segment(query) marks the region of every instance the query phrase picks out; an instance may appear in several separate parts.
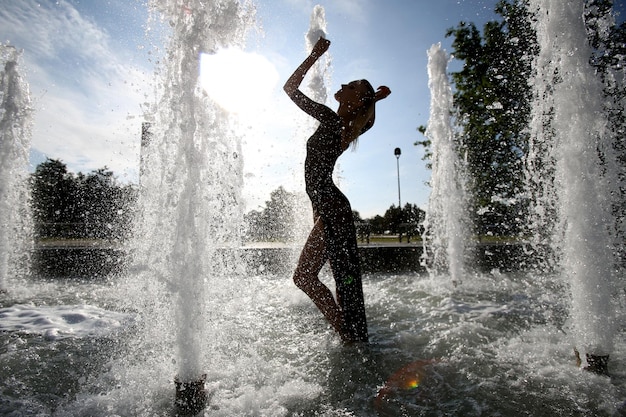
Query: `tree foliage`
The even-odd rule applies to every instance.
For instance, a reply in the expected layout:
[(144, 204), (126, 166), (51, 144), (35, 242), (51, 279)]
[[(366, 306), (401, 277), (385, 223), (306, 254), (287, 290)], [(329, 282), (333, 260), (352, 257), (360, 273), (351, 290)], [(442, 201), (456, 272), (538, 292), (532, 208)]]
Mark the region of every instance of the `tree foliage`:
[[(615, 196), (613, 209), (616, 220), (616, 226), (617, 240), (623, 249), (626, 233), (626, 221), (626, 176), (623, 171), (626, 166), (626, 78), (624, 72), (626, 57), (626, 21), (618, 25), (614, 24), (612, 0), (591, 0), (587, 2), (584, 15), (590, 44), (593, 49), (593, 54), (590, 62), (596, 70), (602, 81), (604, 90), (604, 109), (608, 122), (608, 130), (614, 148), (603, 151), (613, 153), (616, 161), (621, 170), (613, 181), (618, 181), (619, 195)], [(603, 161), (611, 158), (605, 158), (601, 151), (600, 156)]]
[(532, 28), (525, 2), (521, 0), (509, 2), (502, 0), (497, 5), (495, 11), (502, 20), (486, 22), (482, 34), (473, 23), (460, 23), (457, 27), (448, 30), (447, 35), (453, 37), (453, 55), (464, 63), (460, 71), (451, 73), (455, 89), (454, 104), (461, 133), (458, 148), (462, 158), (467, 161), (473, 220), (479, 235), (489, 232), (500, 235), (517, 233), (515, 220), (523, 210), (521, 195), (523, 188), (523, 158), (527, 150), (528, 138), (525, 129), (528, 123), (532, 90), (528, 84), (532, 69), (532, 61), (537, 52), (536, 36)]
[[(454, 92), (454, 111), (458, 147), (461, 158), (467, 162), (469, 191), (472, 199), (470, 211), (477, 234), (515, 235), (519, 232), (519, 219), (525, 217), (527, 201), (524, 197), (524, 161), (529, 142), (528, 127), (533, 90), (529, 83), (533, 72), (532, 63), (538, 51), (538, 47), (527, 0), (500, 0), (494, 9), (499, 18), (484, 25), (481, 32), (473, 23), (462, 22), (447, 31), (446, 35), (453, 38), (453, 56), (463, 63), (461, 70), (451, 73)], [(621, 166), (626, 165), (626, 146), (623, 139), (626, 125), (624, 110), (626, 99), (623, 70), (626, 53), (626, 26), (612, 24), (613, 0), (588, 0), (585, 4), (585, 21), (588, 31), (588, 38), (594, 53), (590, 60), (604, 83), (606, 100), (604, 109), (609, 119), (611, 132), (615, 135), (616, 150)], [(426, 148), (426, 159), (430, 156), (430, 143), (427, 139), (415, 143)], [(421, 126), (418, 130), (424, 133), (425, 127)]]
[(135, 190), (131, 187), (118, 184), (112, 172), (105, 168), (96, 170), (86, 175), (82, 173), (74, 174), (69, 172), (66, 165), (59, 160), (49, 159), (37, 166), (31, 177), (32, 206), (35, 225), (35, 235), (39, 238), (82, 238), (123, 239), (129, 231), (133, 212), (132, 208), (136, 199)]
[(244, 216), (247, 226), (246, 239), (254, 241), (273, 241), (286, 242), (291, 240), (295, 237), (296, 229), (292, 227), (292, 221), (295, 217), (299, 199), (304, 198), (295, 193), (290, 193), (281, 186), (270, 193), (270, 200), (265, 202), (265, 207), (260, 210), (253, 210)]
[[(302, 206), (301, 203), (306, 196), (288, 192), (282, 186), (270, 193), (270, 200), (266, 201), (265, 206), (259, 210), (253, 210), (244, 216), (247, 226), (246, 239), (253, 241), (275, 241), (284, 242), (292, 240), (296, 229), (293, 224), (297, 208)], [(364, 226), (367, 225), (367, 229), (370, 233), (379, 234), (391, 233), (396, 234), (409, 234), (413, 236), (420, 235), (426, 213), (414, 204), (407, 203), (401, 210), (393, 204), (383, 215), (377, 215), (368, 219), (362, 219), (358, 211), (353, 210), (353, 219), (357, 227), (357, 232), (362, 232)]]
[(393, 205), (388, 208), (382, 217), (378, 216), (368, 220), (372, 227), (373, 234), (383, 234), (387, 233), (398, 234), (402, 233), (404, 234), (417, 235), (421, 234), (421, 229), (426, 213), (414, 204), (406, 203), (403, 208)]

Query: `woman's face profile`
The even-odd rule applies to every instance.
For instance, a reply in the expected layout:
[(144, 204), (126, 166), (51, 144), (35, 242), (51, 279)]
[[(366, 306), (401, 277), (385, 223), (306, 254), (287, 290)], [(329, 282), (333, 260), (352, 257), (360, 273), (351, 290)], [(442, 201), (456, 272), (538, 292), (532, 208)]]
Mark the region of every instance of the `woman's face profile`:
[(339, 103), (346, 104), (353, 108), (356, 108), (363, 104), (364, 99), (367, 95), (368, 91), (367, 87), (361, 83), (357, 81), (353, 81), (349, 83), (341, 85), (341, 89), (336, 92), (335, 98)]

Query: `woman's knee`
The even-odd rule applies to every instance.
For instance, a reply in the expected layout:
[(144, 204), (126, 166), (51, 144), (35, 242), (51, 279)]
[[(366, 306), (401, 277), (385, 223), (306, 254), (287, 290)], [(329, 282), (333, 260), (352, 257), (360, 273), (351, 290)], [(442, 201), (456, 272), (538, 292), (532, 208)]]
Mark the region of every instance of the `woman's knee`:
[(315, 286), (315, 282), (318, 281), (317, 277), (309, 273), (300, 270), (296, 270), (293, 277), (293, 281), (296, 286), (302, 290), (306, 292), (311, 289)]
[(296, 286), (301, 289), (303, 289), (307, 287), (307, 282), (311, 279), (304, 274), (299, 271), (296, 271), (293, 276), (293, 281)]

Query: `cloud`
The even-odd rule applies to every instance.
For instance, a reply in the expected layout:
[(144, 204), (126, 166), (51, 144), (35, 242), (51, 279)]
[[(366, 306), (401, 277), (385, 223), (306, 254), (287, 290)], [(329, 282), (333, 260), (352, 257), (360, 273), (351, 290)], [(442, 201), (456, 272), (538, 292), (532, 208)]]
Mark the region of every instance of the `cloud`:
[(35, 108), (32, 145), (35, 151), (63, 161), (74, 171), (88, 171), (106, 166), (131, 180), (137, 171), (140, 134), (140, 103), (146, 102), (152, 76), (146, 64), (143, 68), (129, 63), (128, 57), (133, 51), (122, 51), (113, 46), (110, 34), (65, 1), (40, 3), (30, 0), (6, 3), (0, 11), (0, 38), (23, 51), (23, 73), (30, 86)]
[(66, 93), (67, 94), (47, 95), (36, 104), (37, 117), (33, 133), (33, 148), (51, 158), (60, 159), (67, 164), (70, 170), (86, 172), (106, 166), (113, 171), (126, 177), (128, 181), (134, 181), (138, 164), (140, 129), (141, 121), (136, 118), (125, 118), (116, 111), (112, 117), (104, 112), (94, 113), (78, 104), (82, 102), (84, 98)]
[(26, 54), (33, 60), (43, 64), (56, 74), (67, 74), (66, 66), (68, 61), (73, 63), (72, 77), (88, 74), (89, 70), (97, 64), (99, 71), (106, 72), (115, 71), (115, 56), (109, 46), (110, 42), (109, 35), (100, 28), (93, 22), (81, 16), (79, 12), (66, 2), (60, 1), (55, 4), (47, 3), (40, 3), (30, 0), (6, 3), (0, 11), (0, 31), (2, 38), (7, 40), (16, 47), (24, 49)]

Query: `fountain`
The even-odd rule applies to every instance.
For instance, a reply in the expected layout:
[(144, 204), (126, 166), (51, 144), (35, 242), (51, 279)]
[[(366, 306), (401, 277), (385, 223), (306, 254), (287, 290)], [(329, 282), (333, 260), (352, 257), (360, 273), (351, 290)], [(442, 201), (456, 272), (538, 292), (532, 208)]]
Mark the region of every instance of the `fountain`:
[(28, 217), (26, 207), (28, 200), (25, 184), (30, 146), (30, 136), (31, 110), (28, 86), (21, 75), (19, 70), (20, 52), (13, 47), (0, 44), (0, 64), (1, 68), (0, 77), (0, 291), (6, 291), (6, 282), (9, 270), (13, 273), (21, 265), (17, 261), (18, 257), (28, 252), (25, 242), (29, 241), (28, 224)]
[[(312, 99), (317, 102), (326, 103), (328, 97), (327, 84), (329, 80), (328, 70), (331, 64), (331, 60), (328, 55), (324, 55), (310, 70), (309, 82), (307, 86)], [(320, 5), (316, 5), (313, 10), (311, 15), (309, 28), (305, 36), (307, 55), (311, 50), (320, 37), (326, 38), (327, 34), (325, 12), (324, 8)]]
[[(611, 161), (614, 153), (604, 111), (602, 85), (589, 63), (591, 53), (582, 16), (584, 1), (556, 2), (536, 0), (531, 2), (531, 10), (537, 10), (536, 29), (541, 50), (535, 62), (535, 101), (530, 134), (536, 139), (531, 148), (529, 162), (534, 167), (543, 167), (543, 172), (535, 173), (533, 190), (540, 190), (533, 213), (554, 213), (560, 221), (555, 222), (548, 216), (536, 216), (532, 236), (546, 236), (546, 230), (553, 233), (548, 239), (561, 264), (561, 272), (570, 283), (572, 295), (571, 313), (575, 344), (585, 351), (589, 368), (606, 374), (608, 355), (612, 350), (614, 329), (612, 300), (615, 263), (612, 240), (609, 232), (612, 226), (611, 196), (618, 194), (612, 173), (617, 165)], [(543, 264), (553, 264), (555, 260), (548, 260)], [(555, 81), (556, 73), (560, 79)]]
[(142, 236), (136, 261), (145, 268), (140, 279), (160, 281), (173, 296), (174, 330), (176, 336), (178, 373), (176, 377), (176, 403), (181, 412), (194, 414), (203, 409), (207, 400), (204, 384), (202, 349), (208, 335), (206, 325), (210, 312), (205, 305), (209, 302), (207, 286), (215, 285), (215, 280), (241, 261), (233, 258), (225, 262), (228, 255), (217, 250), (230, 246), (239, 246), (238, 234), (241, 228), (242, 208), (240, 192), (243, 177), (240, 140), (229, 128), (229, 115), (202, 92), (199, 82), (199, 62), (201, 53), (216, 53), (221, 48), (242, 45), (247, 29), (248, 9), (237, 0), (210, 2), (197, 1), (187, 2), (184, 11), (178, 1), (154, 1), (150, 3), (172, 27), (164, 70), (160, 98), (150, 126), (150, 142), (142, 151), (143, 164), (141, 205), (144, 209), (141, 214), (143, 223), (137, 235)]
[(431, 181), (432, 189), (425, 221), (423, 237), (424, 247), (423, 258), (433, 273), (447, 271), (453, 283), (460, 283), (464, 274), (463, 265), (467, 235), (464, 224), (466, 217), (465, 211), (466, 205), (463, 160), (459, 160), (455, 142), (452, 120), (452, 92), (446, 73), (449, 58), (439, 45), (433, 45), (428, 52), (429, 85), (431, 93), (431, 113), (426, 134), (432, 144), (432, 167), (433, 173)]
[[(249, 16), (239, 2), (171, 1), (150, 3), (171, 26), (172, 36), (158, 86), (160, 98), (146, 128), (142, 162), (140, 223), (132, 247), (134, 260), (122, 274), (98, 280), (91, 277), (64, 278), (32, 275), (0, 296), (0, 415), (101, 416), (166, 416), (188, 414), (219, 416), (272, 415), (366, 416), (493, 415), (622, 415), (626, 409), (626, 334), (612, 325), (624, 319), (623, 295), (606, 288), (610, 279), (623, 279), (623, 271), (588, 277), (593, 285), (609, 293), (599, 307), (584, 289), (581, 304), (569, 293), (579, 285), (568, 277), (586, 274), (574, 261), (575, 271), (458, 272), (463, 286), (437, 275), (377, 273), (365, 274), (363, 281), (370, 337), (369, 346), (344, 346), (307, 298), (292, 284), (290, 274), (250, 271), (239, 254), (241, 163), (238, 138), (232, 132), (232, 119), (197, 86), (198, 54), (216, 52), (221, 46), (241, 44)], [(437, 46), (430, 51), (433, 98), (432, 132), (449, 139), (448, 94), (444, 75), (447, 58)], [(579, 371), (572, 353), (573, 342), (582, 352), (600, 357), (611, 353), (610, 377)], [(558, 209), (560, 214), (573, 212), (565, 204), (574, 194), (559, 192)], [(575, 101), (565, 97), (570, 88), (554, 95), (555, 104)], [(579, 248), (579, 255), (605, 256), (595, 248)], [(559, 179), (565, 180), (567, 166), (561, 162), (554, 167)], [(560, 59), (583, 59), (584, 51), (572, 50)], [(560, 10), (550, 10), (550, 18), (575, 17)], [(573, 231), (563, 229), (564, 241), (576, 240)], [(587, 323), (612, 329), (600, 332), (586, 327)], [(576, 106), (578, 123), (590, 123)], [(576, 69), (587, 68), (583, 62), (568, 61)], [(563, 247), (561, 258), (572, 257), (572, 251)], [(558, 130), (572, 132), (559, 118)], [(582, 85), (593, 87), (593, 78), (583, 78)], [(613, 306), (612, 315), (602, 316), (607, 305)], [(562, 7), (545, 1), (534, 6)], [(322, 279), (332, 281), (329, 271), (323, 271)], [(566, 27), (585, 32), (576, 23)], [(548, 81), (538, 77), (535, 86)]]

